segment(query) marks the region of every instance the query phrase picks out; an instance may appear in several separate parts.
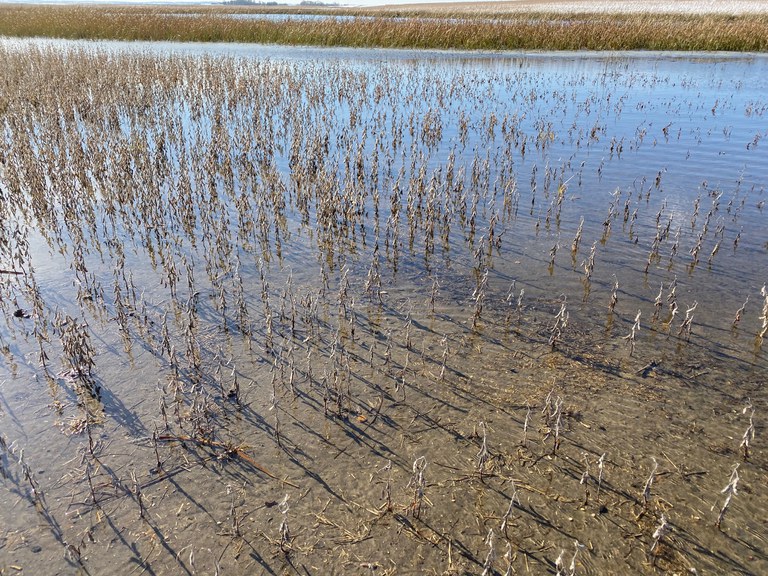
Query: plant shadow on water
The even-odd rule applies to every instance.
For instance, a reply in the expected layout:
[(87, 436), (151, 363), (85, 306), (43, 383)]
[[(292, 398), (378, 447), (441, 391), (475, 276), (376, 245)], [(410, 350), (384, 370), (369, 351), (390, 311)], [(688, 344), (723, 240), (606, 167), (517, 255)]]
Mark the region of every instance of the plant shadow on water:
[(158, 47), (1, 40), (0, 165), (0, 347), (0, 572), (236, 574), (553, 573), (765, 573), (768, 569), (765, 429), (768, 241), (763, 214), (768, 167), (764, 148), (768, 58), (694, 55), (451, 55), (326, 51), (318, 61), (280, 51), (267, 57), (214, 47), (163, 53)]

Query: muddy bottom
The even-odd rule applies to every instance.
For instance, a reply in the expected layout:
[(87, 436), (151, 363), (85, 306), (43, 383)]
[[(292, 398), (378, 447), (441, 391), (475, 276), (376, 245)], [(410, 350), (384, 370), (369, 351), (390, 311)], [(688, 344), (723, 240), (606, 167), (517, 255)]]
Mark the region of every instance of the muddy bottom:
[[(65, 418), (55, 423), (64, 432), (58, 438), (45, 434), (46, 448), (28, 471), (13, 458), (21, 455), (20, 441), (4, 455), (6, 523), (1, 538), (6, 573), (174, 573), (375, 574), (572, 573), (658, 572), (761, 573), (766, 569), (766, 456), (762, 448), (746, 449), (742, 439), (750, 424), (751, 407), (764, 401), (764, 373), (745, 360), (719, 359), (690, 343), (664, 354), (650, 341), (630, 354), (625, 344), (572, 326), (569, 338), (550, 346), (548, 326), (535, 323), (535, 311), (556, 313), (552, 303), (542, 302), (497, 321), (481, 319), (474, 329), (458, 308), (436, 306), (435, 313), (411, 310), (413, 302), (385, 295), (384, 305), (361, 304), (337, 326), (299, 326), (280, 335), (279, 344), (270, 354), (229, 333), (215, 332), (218, 358), (176, 383), (160, 380), (135, 410), (157, 411), (117, 427), (110, 417), (87, 433)], [(738, 490), (717, 524), (734, 468), (739, 477)], [(737, 384), (726, 377), (736, 361), (743, 372)], [(46, 395), (43, 383), (29, 382), (31, 394)], [(669, 350), (668, 337), (661, 331), (653, 335)]]

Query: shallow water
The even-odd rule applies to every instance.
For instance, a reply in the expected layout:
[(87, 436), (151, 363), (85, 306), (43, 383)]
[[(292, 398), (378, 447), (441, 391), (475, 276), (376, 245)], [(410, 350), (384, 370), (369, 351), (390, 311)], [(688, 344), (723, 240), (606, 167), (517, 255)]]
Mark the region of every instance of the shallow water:
[[(626, 571), (762, 573), (767, 566), (764, 428), (766, 353), (760, 338), (768, 257), (765, 208), (768, 57), (724, 54), (488, 54), (247, 46), (5, 41), (0, 52), (9, 74), (2, 90), (4, 132), (0, 146), (3, 236), (0, 269), (22, 275), (1, 274), (4, 360), (0, 370), (0, 431), (5, 441), (0, 569), (56, 566), (56, 570), (252, 573), (382, 573), (554, 571), (560, 550), (584, 573), (610, 573), (619, 561)], [(732, 469), (739, 462), (740, 487), (718, 528), (714, 527)], [(643, 495), (655, 459), (658, 463), (647, 503)], [(672, 525), (654, 547), (662, 515)], [(502, 519), (517, 489), (517, 504), (503, 529)], [(400, 558), (385, 553), (390, 545), (406, 551)]]

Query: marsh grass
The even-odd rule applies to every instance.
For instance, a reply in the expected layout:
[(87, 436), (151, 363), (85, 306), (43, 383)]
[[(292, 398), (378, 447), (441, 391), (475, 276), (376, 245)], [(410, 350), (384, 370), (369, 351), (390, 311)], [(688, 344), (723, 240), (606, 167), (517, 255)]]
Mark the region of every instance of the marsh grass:
[[(765, 51), (768, 47), (768, 14), (723, 15), (567, 13), (482, 14), (412, 11), (397, 13), (371, 10), (291, 11), (293, 15), (304, 13), (328, 18), (272, 20), (254, 17), (275, 12), (221, 7), (44, 6), (0, 4), (0, 35), (49, 38), (258, 43), (298, 45), (479, 50), (664, 50), (687, 51)], [(239, 15), (253, 18), (234, 18)]]

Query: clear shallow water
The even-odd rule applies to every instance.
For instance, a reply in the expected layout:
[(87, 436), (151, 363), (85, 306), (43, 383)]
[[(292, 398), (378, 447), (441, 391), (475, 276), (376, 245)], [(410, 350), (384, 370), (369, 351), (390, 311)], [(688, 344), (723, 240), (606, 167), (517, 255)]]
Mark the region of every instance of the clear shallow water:
[[(103, 543), (112, 532), (96, 519), (94, 500), (114, 502), (107, 515), (139, 534), (130, 471), (150, 490), (156, 474), (151, 434), (195, 438), (197, 448), (223, 449), (228, 441), (256, 447), (260, 464), (340, 503), (339, 490), (377, 500), (349, 470), (382, 466), (392, 458), (405, 486), (415, 457), (427, 452), (434, 465), (472, 470), (478, 420), (492, 422), (498, 452), (517, 445), (528, 405), (545, 414), (551, 389), (573, 405), (559, 473), (579, 479), (580, 450), (612, 453), (615, 489), (635, 493), (651, 457), (691, 458), (686, 466), (709, 466), (701, 494), (718, 494), (737, 455), (745, 405), (764, 407), (765, 348), (756, 346), (768, 259), (764, 206), (768, 161), (764, 140), (768, 58), (750, 55), (656, 54), (488, 54), (242, 46), (4, 41), (3, 57), (9, 64), (2, 151), (4, 245), (0, 267), (28, 272), (25, 276), (3, 275), (2, 433), (10, 445), (2, 464), (16, 476), (4, 498), (36, 516), (28, 483), (13, 465), (21, 447), (45, 486), (56, 526), (45, 534), (68, 544), (88, 541), (82, 527), (69, 522), (72, 500)], [(163, 536), (173, 531), (169, 513), (196, 501), (220, 522), (228, 516), (233, 486), (243, 485), (256, 500), (279, 501), (285, 488), (253, 470), (219, 470), (222, 485), (212, 490), (209, 471), (184, 468), (184, 457), (161, 443), (161, 458), (180, 479), (172, 498), (153, 496), (159, 518), (147, 521)], [(72, 374), (71, 339), (85, 332), (94, 350), (96, 393)], [(745, 509), (765, 510), (766, 496), (755, 480), (766, 466), (759, 442), (742, 473), (754, 488)], [(115, 495), (90, 494), (81, 462), (110, 466)], [(294, 523), (309, 530), (323, 506), (313, 495), (295, 509)], [(180, 550), (196, 544), (185, 535), (156, 558), (157, 567), (176, 566)], [(687, 484), (665, 495), (685, 511), (712, 505), (711, 496), (685, 503)], [(6, 541), (31, 540), (24, 515), (8, 519)], [(262, 558), (274, 551), (278, 514), (265, 542), (250, 544)], [(552, 346), (556, 314), (565, 300), (570, 320)], [(40, 558), (24, 543), (7, 547), (31, 566)], [(524, 450), (548, 452), (553, 423), (540, 424), (543, 441)], [(211, 559), (197, 560), (213, 568), (222, 536), (205, 536)], [(440, 517), (451, 526), (474, 510), (457, 506)], [(543, 569), (557, 554), (536, 554), (525, 540), (520, 544)], [(480, 552), (485, 533), (466, 536), (452, 536)], [(380, 416), (385, 422), (364, 431), (348, 423)], [(645, 418), (654, 410), (666, 414), (673, 431)], [(81, 430), (84, 422), (96, 430), (96, 455)], [(140, 557), (127, 544), (115, 553), (122, 563)], [(633, 352), (627, 338), (639, 309), (640, 327)], [(241, 407), (228, 394), (236, 378), (244, 389)], [(540, 536), (564, 547), (571, 543), (539, 526)], [(45, 552), (62, 563), (63, 546), (50, 541)], [(642, 370), (653, 363), (662, 367), (650, 386)], [(276, 446), (279, 413), (289, 448)], [(683, 330), (685, 311), (695, 305), (689, 338)], [(179, 408), (169, 422), (161, 416), (160, 403)], [(677, 514), (678, 535), (696, 527)], [(734, 315), (749, 296), (742, 321), (733, 329)], [(593, 553), (589, 560), (602, 566), (613, 555)], [(619, 283), (614, 313), (608, 309), (615, 280)], [(328, 449), (338, 450), (339, 461), (322, 462)], [(673, 293), (679, 310), (669, 324), (670, 308)], [(644, 563), (627, 552), (629, 570)], [(619, 543), (601, 532), (607, 551)], [(590, 426), (582, 437), (576, 413)], [(594, 270), (585, 274), (594, 244)], [(580, 244), (571, 249), (583, 217)], [(563, 484), (561, 495), (582, 490)], [(655, 525), (641, 526), (649, 541)], [(662, 285), (662, 308), (653, 306)]]

